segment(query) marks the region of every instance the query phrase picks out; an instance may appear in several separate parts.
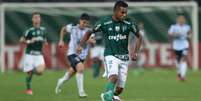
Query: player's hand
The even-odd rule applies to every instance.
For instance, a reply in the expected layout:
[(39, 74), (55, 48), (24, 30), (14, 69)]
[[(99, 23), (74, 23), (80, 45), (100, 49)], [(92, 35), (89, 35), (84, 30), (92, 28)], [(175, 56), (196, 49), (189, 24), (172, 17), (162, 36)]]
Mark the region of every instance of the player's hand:
[(76, 50), (77, 53), (80, 54), (83, 48), (79, 45), (78, 46)]
[(138, 56), (138, 53), (134, 52), (133, 53), (132, 51), (131, 56), (132, 61), (136, 61)]
[(61, 49), (64, 45), (64, 41), (60, 40), (58, 46), (59, 44), (59, 46)]
[(181, 34), (180, 33), (176, 33), (173, 35), (177, 38), (181, 36)]
[(27, 43), (28, 44), (35, 43), (37, 40), (38, 39), (34, 37), (30, 40), (27, 40), (26, 44)]

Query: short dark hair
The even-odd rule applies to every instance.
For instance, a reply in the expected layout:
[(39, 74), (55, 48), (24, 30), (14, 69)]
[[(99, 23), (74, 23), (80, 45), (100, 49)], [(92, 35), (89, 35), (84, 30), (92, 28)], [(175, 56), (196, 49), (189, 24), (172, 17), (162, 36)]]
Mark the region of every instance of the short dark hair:
[(80, 17), (81, 20), (90, 20), (90, 16), (86, 13), (82, 13)]
[(117, 8), (121, 7), (125, 7), (126, 9), (128, 6), (128, 5), (125, 1), (119, 0), (118, 2), (117, 0), (114, 6), (113, 10), (114, 12)]
[(40, 15), (40, 13), (38, 12), (33, 12), (32, 14), (32, 18), (34, 15)]
[(182, 13), (178, 13), (177, 16), (177, 17), (181, 16), (185, 16), (184, 17), (186, 16)]

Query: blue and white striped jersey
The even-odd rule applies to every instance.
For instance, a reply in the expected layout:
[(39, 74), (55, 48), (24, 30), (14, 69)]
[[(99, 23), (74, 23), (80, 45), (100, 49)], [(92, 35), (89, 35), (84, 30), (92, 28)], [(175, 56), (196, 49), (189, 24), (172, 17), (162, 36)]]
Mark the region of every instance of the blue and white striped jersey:
[(168, 32), (169, 34), (178, 33), (181, 35), (177, 38), (173, 39), (173, 44), (172, 42), (173, 46), (173, 49), (176, 50), (182, 50), (188, 48), (189, 48), (189, 43), (187, 39), (188, 35), (188, 33), (189, 33), (191, 29), (189, 25), (186, 24), (182, 25), (177, 24), (173, 24), (173, 26), (172, 24)]
[[(79, 44), (81, 39), (83, 38), (85, 33), (90, 29), (88, 28), (82, 28), (82, 30), (79, 26), (79, 24), (77, 25), (68, 24), (67, 26), (66, 24), (66, 28), (67, 32), (71, 34), (70, 36), (69, 49), (67, 55), (77, 54), (76, 51), (77, 48)], [(82, 50), (80, 55), (79, 53), (79, 56), (81, 59), (85, 59), (88, 53), (89, 47), (90, 46), (86, 45), (82, 48), (84, 49)]]

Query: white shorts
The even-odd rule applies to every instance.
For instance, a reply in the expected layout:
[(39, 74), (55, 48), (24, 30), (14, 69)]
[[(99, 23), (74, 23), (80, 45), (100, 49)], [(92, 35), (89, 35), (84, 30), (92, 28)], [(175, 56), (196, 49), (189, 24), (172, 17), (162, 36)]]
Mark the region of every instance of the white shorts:
[(23, 70), (24, 72), (28, 72), (34, 69), (35, 68), (36, 68), (40, 65), (45, 65), (45, 64), (44, 60), (43, 55), (35, 55), (25, 54), (23, 62)]
[(129, 61), (123, 61), (111, 55), (110, 56), (106, 56), (104, 59), (104, 64), (106, 68), (107, 77), (109, 78), (111, 75), (118, 75), (119, 78), (118, 79), (117, 86), (120, 87), (124, 88), (126, 83), (127, 76), (128, 66)]
[(96, 46), (93, 48), (91, 48), (91, 58), (93, 58), (97, 57), (102, 60), (104, 59), (104, 47), (100, 46)]

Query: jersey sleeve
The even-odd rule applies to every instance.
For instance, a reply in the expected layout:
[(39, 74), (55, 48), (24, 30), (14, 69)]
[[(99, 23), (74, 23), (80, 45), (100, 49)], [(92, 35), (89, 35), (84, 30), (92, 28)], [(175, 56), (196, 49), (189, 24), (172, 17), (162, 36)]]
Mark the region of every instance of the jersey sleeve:
[(191, 25), (187, 25), (187, 31), (190, 32), (192, 30), (190, 26)]
[(174, 27), (175, 26), (171, 25), (168, 31), (168, 34), (175, 33), (174, 28)]
[(47, 42), (47, 34), (48, 34), (46, 29), (44, 29), (44, 33), (43, 37), (45, 42)]
[(30, 39), (31, 38), (30, 31), (31, 30), (26, 30), (23, 36), (25, 39)]
[(67, 32), (70, 33), (71, 33), (73, 25), (71, 24), (69, 24), (65, 26)]
[(93, 33), (102, 31), (102, 25), (103, 27), (102, 20), (99, 20), (99, 22), (98, 20), (92, 30), (93, 32)]
[(130, 30), (133, 34), (137, 34), (139, 31), (139, 29), (136, 22), (134, 21), (130, 21), (131, 25), (130, 23)]

